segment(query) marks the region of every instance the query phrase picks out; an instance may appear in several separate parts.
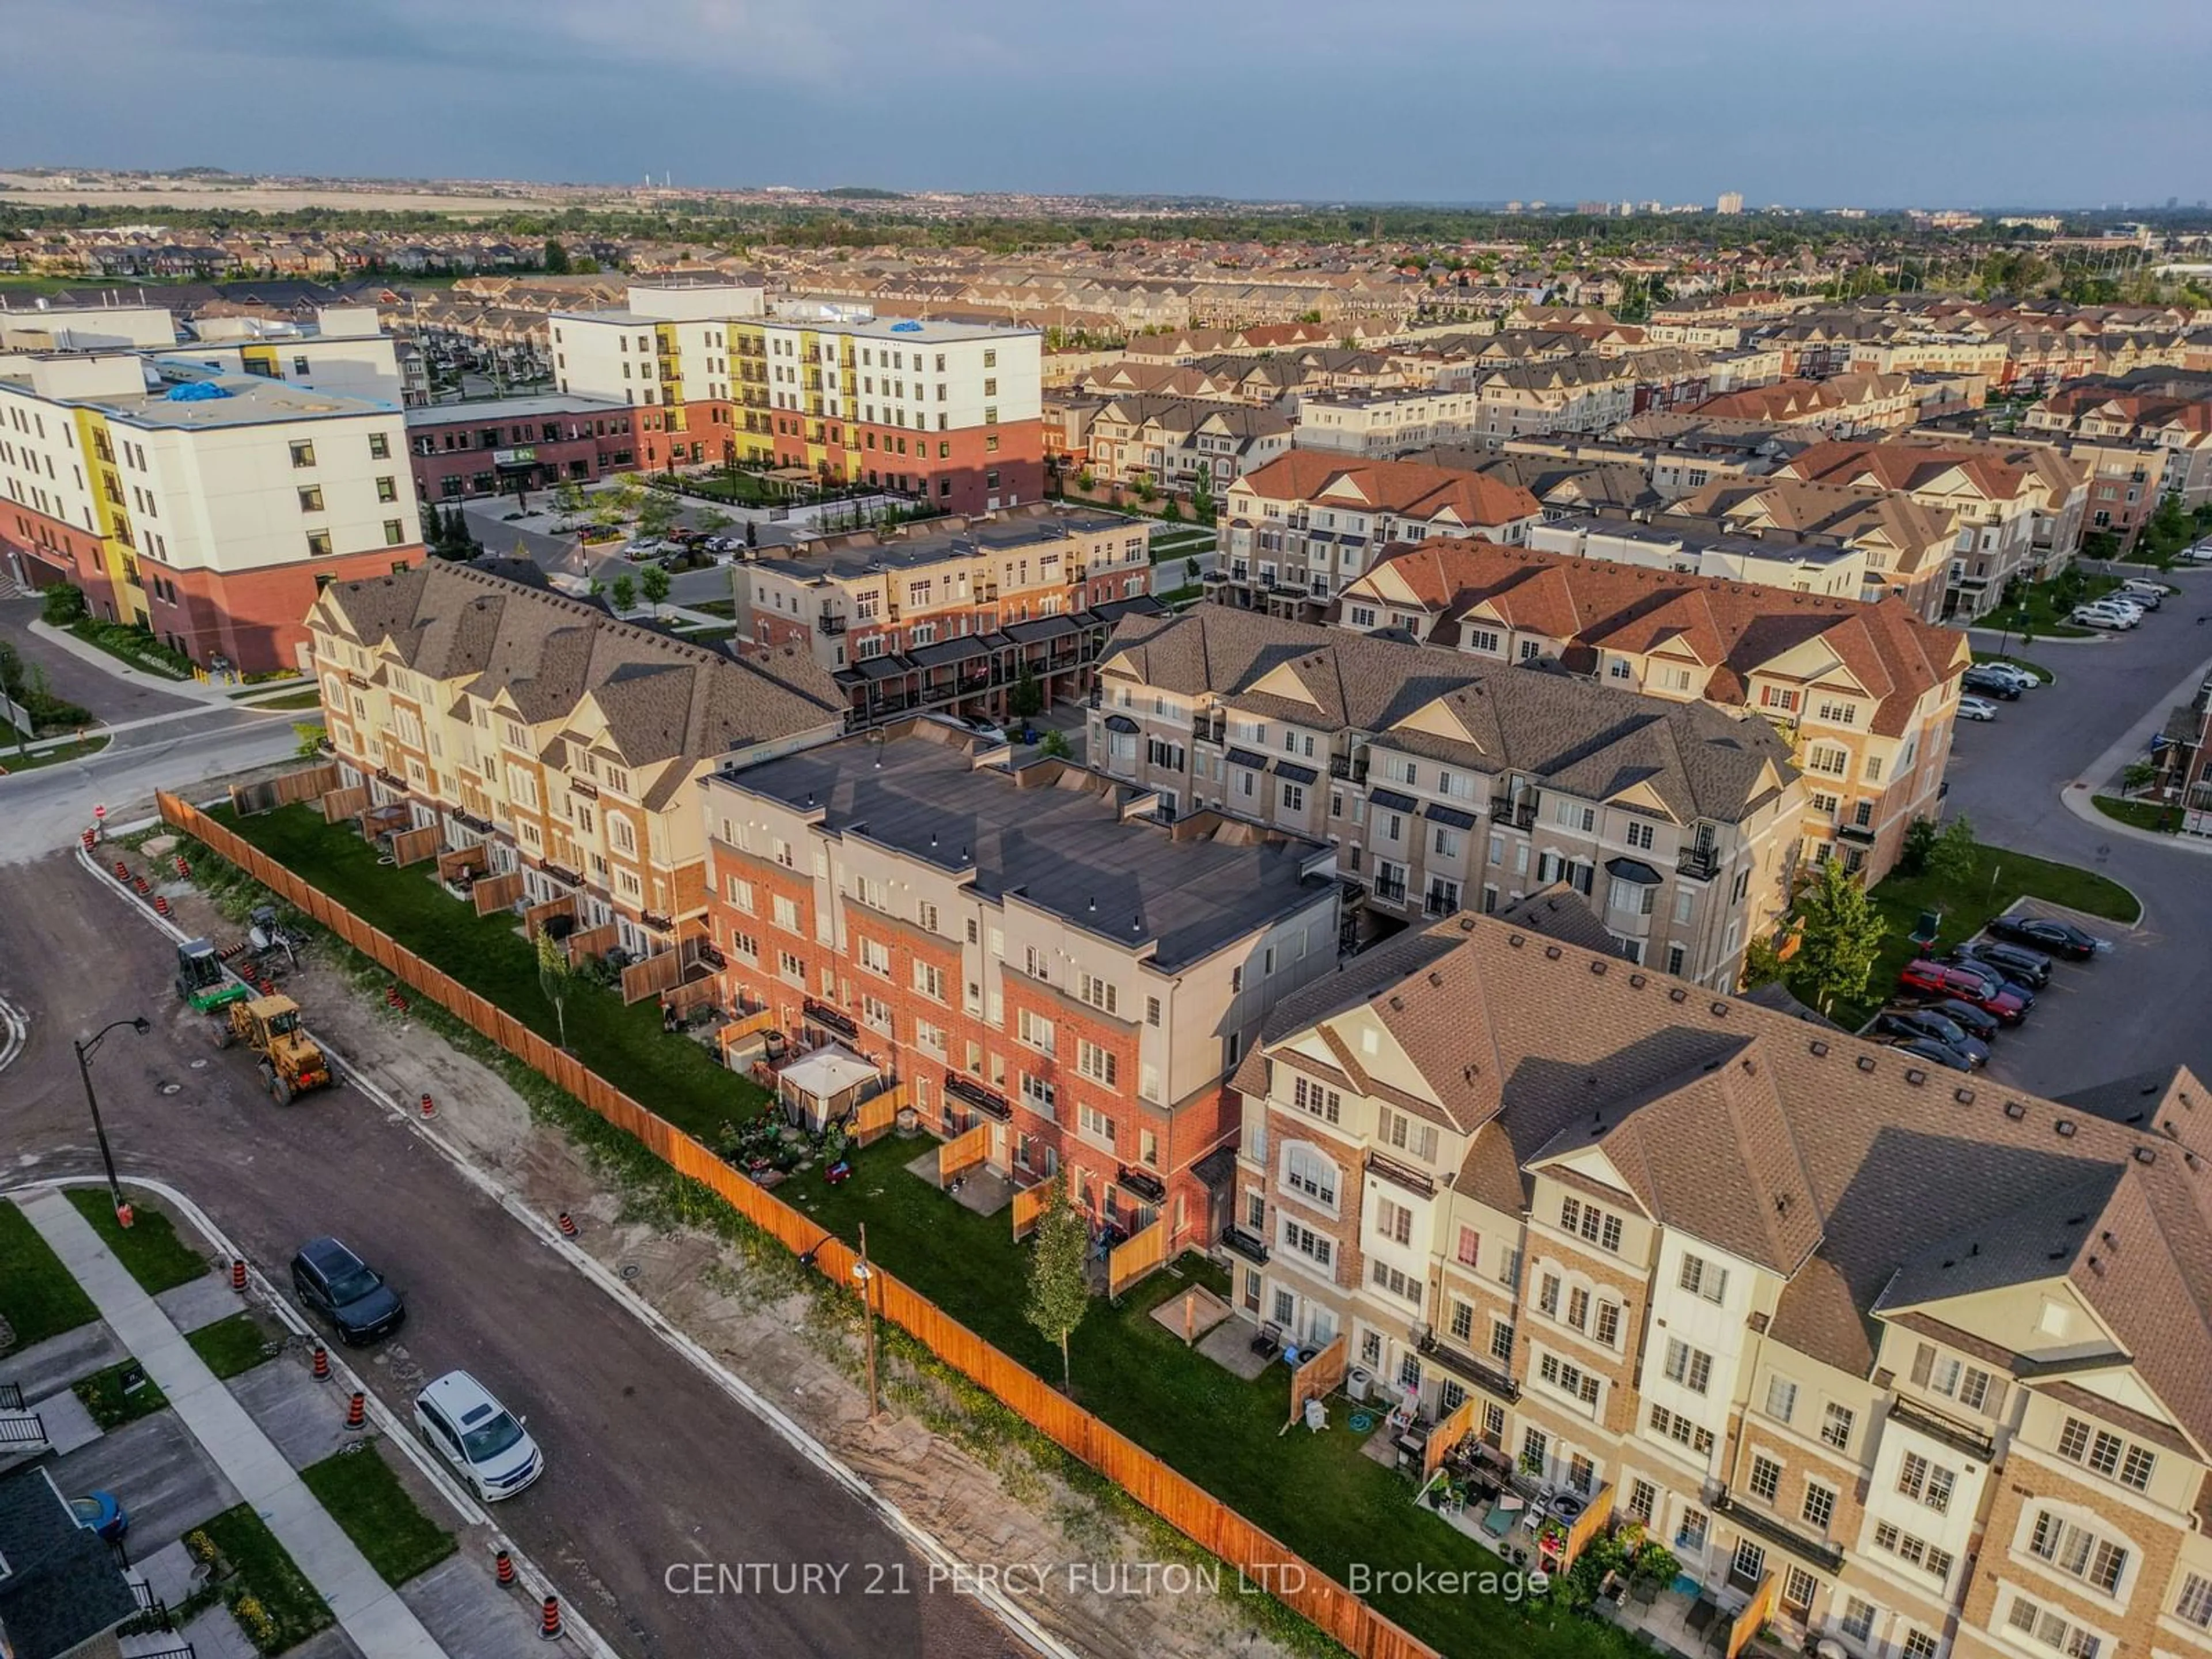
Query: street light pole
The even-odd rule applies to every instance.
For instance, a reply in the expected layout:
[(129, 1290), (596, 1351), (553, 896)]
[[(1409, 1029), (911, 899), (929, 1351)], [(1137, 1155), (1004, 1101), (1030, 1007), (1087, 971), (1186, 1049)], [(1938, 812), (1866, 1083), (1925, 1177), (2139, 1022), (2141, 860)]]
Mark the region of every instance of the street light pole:
[(142, 1016), (112, 1022), (88, 1040), (72, 1040), (81, 1078), (106, 1173), (112, 1203), (119, 1225), (126, 1229), (132, 1224), (132, 1212), (121, 1193), (110, 1146), (105, 1130), (89, 1070), (89, 1060), (106, 1035), (120, 1027), (128, 1026), (142, 1036), (149, 1029), (149, 1022)]
[(876, 1349), (876, 1321), (872, 1269), (868, 1261), (865, 1222), (859, 1228), (860, 1260), (854, 1267), (854, 1276), (860, 1281), (864, 1306), (864, 1336), (870, 1423), (873, 1422), (880, 1413)]

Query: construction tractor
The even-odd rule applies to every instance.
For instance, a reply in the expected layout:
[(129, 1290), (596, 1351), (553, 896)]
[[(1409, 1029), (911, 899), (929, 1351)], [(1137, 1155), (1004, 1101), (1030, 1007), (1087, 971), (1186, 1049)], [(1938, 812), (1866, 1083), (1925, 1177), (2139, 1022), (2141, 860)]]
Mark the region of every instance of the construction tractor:
[(218, 1030), (217, 1046), (228, 1048), (237, 1042), (254, 1049), (264, 1086), (280, 1106), (289, 1104), (298, 1095), (331, 1084), (331, 1077), (326, 1055), (301, 1028), (299, 1006), (289, 997), (270, 994), (229, 1005), (228, 1023)]
[(199, 1013), (211, 1013), (252, 996), (252, 987), (228, 977), (213, 944), (204, 937), (185, 941), (177, 946), (177, 970), (173, 983), (177, 997)]

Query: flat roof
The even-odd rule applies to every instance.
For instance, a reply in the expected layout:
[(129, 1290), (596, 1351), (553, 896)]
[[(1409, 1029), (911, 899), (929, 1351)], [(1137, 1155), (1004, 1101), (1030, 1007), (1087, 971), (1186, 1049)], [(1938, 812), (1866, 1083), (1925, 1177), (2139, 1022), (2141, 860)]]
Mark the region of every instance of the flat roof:
[[(212, 372), (199, 364), (160, 362), (164, 384), (144, 392), (51, 396), (37, 392), (27, 368), (12, 373), (6, 359), (0, 359), (0, 382), (57, 407), (92, 409), (136, 427), (185, 429), (206, 429), (399, 413), (398, 405), (378, 400), (331, 393), (254, 375)], [(169, 395), (182, 385), (215, 386), (222, 394), (177, 401)]]
[(1073, 535), (1112, 530), (1121, 526), (1144, 526), (1149, 535), (1149, 521), (1103, 512), (1062, 509), (1048, 514), (1012, 520), (975, 521), (962, 531), (917, 537), (908, 536), (874, 544), (827, 545), (811, 543), (781, 556), (763, 556), (748, 563), (795, 579), (853, 578), (874, 572), (910, 569), (982, 553), (1057, 544)]
[(556, 393), (449, 404), (410, 407), (405, 410), (406, 423), (410, 427), (472, 423), (480, 420), (522, 419), (562, 414), (635, 413), (633, 406), (574, 394)]
[(939, 319), (918, 319), (889, 316), (872, 318), (789, 316), (774, 313), (715, 318), (672, 318), (644, 314), (624, 307), (602, 310), (552, 312), (551, 320), (574, 319), (646, 328), (668, 323), (727, 322), (878, 339), (888, 344), (920, 344), (1041, 335), (1037, 328), (1004, 323), (969, 323)]
[(1125, 949), (1155, 943), (1154, 963), (1174, 972), (1302, 909), (1334, 891), (1334, 878), (1304, 870), (1326, 848), (1225, 818), (1213, 834), (1176, 839), (1157, 820), (1121, 821), (1121, 806), (1137, 793), (1070, 763), (1040, 760), (1023, 770), (1054, 780), (1024, 787), (1006, 768), (973, 765), (969, 738), (930, 724), (877, 738), (860, 735), (711, 779), (713, 785), (775, 801), (796, 811), (818, 811), (826, 833), (871, 842), (951, 872), (972, 869), (971, 884), (991, 900), (1010, 895)]

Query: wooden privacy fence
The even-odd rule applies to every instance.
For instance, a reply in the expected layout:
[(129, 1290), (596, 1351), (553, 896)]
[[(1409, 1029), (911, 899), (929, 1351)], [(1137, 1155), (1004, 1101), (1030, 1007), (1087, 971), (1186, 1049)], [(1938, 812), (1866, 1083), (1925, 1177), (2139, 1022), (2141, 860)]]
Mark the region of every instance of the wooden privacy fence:
[(677, 950), (661, 951), (629, 964), (622, 970), (620, 982), (622, 998), (625, 1004), (633, 1004), (650, 997), (667, 994), (681, 984), (685, 964)]
[(395, 865), (403, 867), (413, 865), (434, 855), (438, 850), (444, 832), (435, 824), (398, 832), (392, 836), (391, 848)]
[(1030, 1188), (1016, 1191), (1012, 1198), (1011, 1209), (1012, 1236), (1016, 1242), (1023, 1241), (1037, 1224), (1048, 1204), (1050, 1188), (1049, 1183), (1042, 1183)]
[(509, 908), (524, 893), (524, 878), (519, 872), (510, 872), (497, 875), (481, 878), (473, 884), (471, 895), (476, 913), (480, 917), (496, 911)]
[(1749, 1601), (1731, 1624), (1726, 1650), (1726, 1659), (1735, 1659), (1771, 1618), (1778, 1597), (1780, 1581), (1776, 1574), (1769, 1572), (1762, 1580)]
[(572, 964), (580, 963), (586, 957), (604, 956), (619, 943), (619, 927), (611, 921), (597, 927), (580, 930), (571, 934), (567, 941), (569, 960)]
[[(877, 1265), (872, 1268), (879, 1314), (928, 1347), (940, 1360), (993, 1394), (1041, 1432), (1113, 1481), (1211, 1553), (1234, 1566), (1361, 1659), (1443, 1659), (1438, 1654), (1167, 1464), (1073, 1401)], [(705, 1184), (745, 1218), (840, 1286), (851, 1285), (858, 1253), (724, 1162), (702, 1145), (646, 1109), (520, 1021), (424, 961), (176, 795), (162, 793), (156, 797), (162, 820), (199, 841), (337, 937), (567, 1091), (608, 1122), (632, 1135), (680, 1174)]]
[(438, 876), (441, 881), (452, 882), (465, 872), (481, 877), (489, 869), (488, 856), (483, 848), (480, 845), (453, 849), (439, 854), (437, 863)]
[(1569, 1528), (1561, 1557), (1559, 1570), (1563, 1572), (1571, 1566), (1583, 1550), (1611, 1517), (1614, 1504), (1615, 1488), (1608, 1484), (1594, 1495), (1583, 1512)]
[(1322, 1400), (1343, 1382), (1347, 1370), (1348, 1349), (1346, 1336), (1340, 1333), (1292, 1372), (1290, 1398), (1290, 1418), (1286, 1427), (1297, 1425), (1308, 1401)]
[(1164, 1262), (1169, 1230), (1164, 1219), (1140, 1231), (1111, 1250), (1109, 1260), (1109, 1292), (1110, 1297), (1119, 1297), (1126, 1288)]
[(245, 815), (269, 811), (281, 805), (316, 798), (338, 785), (342, 775), (335, 763), (325, 763), (301, 769), (264, 781), (243, 786), (233, 786), (229, 792), (233, 808)]
[[(851, 1139), (860, 1146), (868, 1145), (891, 1128), (899, 1112), (909, 1103), (909, 1091), (902, 1083), (862, 1101), (855, 1109), (848, 1132)], [(773, 1023), (773, 1014), (764, 1012), (751, 1018)]]
[(978, 1122), (969, 1129), (940, 1144), (937, 1158), (940, 1184), (945, 1184), (968, 1169), (984, 1162), (988, 1158), (991, 1131), (988, 1122)]
[(1431, 1431), (1425, 1445), (1423, 1468), (1425, 1480), (1434, 1474), (1455, 1449), (1472, 1431), (1474, 1419), (1475, 1396), (1470, 1395), (1461, 1405), (1445, 1416)]
[(368, 807), (369, 800), (368, 792), (364, 786), (337, 787), (325, 792), (319, 800), (326, 823), (334, 823), (356, 817)]
[(573, 921), (575, 911), (575, 901), (572, 895), (562, 895), (526, 909), (523, 913), (526, 937), (534, 942), (546, 922), (556, 917), (567, 917)]

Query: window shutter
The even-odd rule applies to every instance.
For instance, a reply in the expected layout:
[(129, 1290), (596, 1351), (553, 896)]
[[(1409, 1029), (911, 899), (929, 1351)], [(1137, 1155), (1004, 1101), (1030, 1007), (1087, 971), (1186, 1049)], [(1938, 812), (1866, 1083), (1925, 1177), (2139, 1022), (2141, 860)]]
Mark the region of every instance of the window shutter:
[(2002, 1419), (2008, 1386), (2005, 1380), (1992, 1376), (1984, 1406), (1984, 1412), (1993, 1419)]
[(1924, 1386), (1929, 1381), (1936, 1352), (1931, 1345), (1923, 1343), (1918, 1345), (1911, 1371), (1911, 1380), (1915, 1385)]

